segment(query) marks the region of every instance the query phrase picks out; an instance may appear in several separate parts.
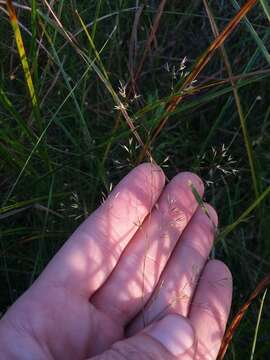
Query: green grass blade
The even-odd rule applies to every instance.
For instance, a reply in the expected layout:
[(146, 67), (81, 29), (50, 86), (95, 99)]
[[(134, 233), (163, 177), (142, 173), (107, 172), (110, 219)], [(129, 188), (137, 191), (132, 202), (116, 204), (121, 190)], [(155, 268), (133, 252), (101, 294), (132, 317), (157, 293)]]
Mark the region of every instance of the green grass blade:
[(21, 117), (19, 113), (17, 112), (12, 103), (6, 94), (4, 90), (0, 84), (0, 101), (4, 107), (12, 116), (16, 121), (22, 132), (23, 132), (32, 142), (35, 137), (33, 133), (30, 130), (23, 119)]
[[(247, 18), (248, 17), (244, 17), (244, 22), (245, 22), (248, 29), (256, 43), (261, 52), (269, 65), (270, 65), (270, 55), (266, 47), (263, 42), (260, 38), (255, 29), (251, 23)], [(241, 8), (236, 0), (231, 0), (232, 3), (236, 10), (238, 10)]]
[(265, 13), (270, 23), (270, 7), (268, 1), (269, 0), (260, 0), (261, 6), (262, 6)]
[(264, 305), (265, 299), (267, 292), (268, 289), (266, 288), (263, 294), (263, 295), (260, 306), (257, 320), (254, 337), (252, 347), (251, 353), (250, 360), (254, 360), (255, 350), (257, 342), (259, 327), (261, 320), (263, 307)]
[(74, 87), (71, 90), (64, 100), (60, 105), (57, 110), (51, 118), (44, 129), (33, 147), (22, 168), (11, 188), (8, 193), (2, 205), (2, 207), (4, 207), (10, 198), (14, 191), (17, 185), (25, 171), (25, 170), (29, 163), (33, 155), (42, 141), (51, 125), (55, 120), (60, 111), (68, 100), (73, 94), (78, 87), (79, 85), (87, 74), (89, 70), (92, 66), (91, 62), (85, 71)]
[(99, 0), (97, 6), (96, 5), (96, 10), (94, 22), (91, 36), (94, 41), (96, 33), (97, 27), (97, 23), (98, 23), (97, 21), (100, 15), (101, 9), (103, 4), (103, 0)]
[(230, 233), (235, 230), (235, 229), (238, 225), (246, 220), (248, 215), (255, 209), (256, 209), (259, 204), (270, 194), (270, 186), (250, 205), (241, 215), (240, 215), (238, 219), (231, 224), (229, 225), (221, 232), (216, 240), (217, 243), (219, 241), (228, 235)]
[[(135, 126), (134, 125), (133, 121), (130, 117), (125, 106), (111, 84), (109, 77), (100, 57), (95, 45), (88, 31), (86, 26), (80, 16), (78, 12), (77, 13), (78, 17), (81, 23), (86, 34), (90, 44), (93, 48), (94, 53), (99, 66), (92, 62), (92, 66), (98, 76), (105, 86), (112, 97), (115, 103), (115, 108), (121, 112), (132, 132), (132, 133), (138, 142), (141, 147), (144, 148), (144, 144)], [(80, 51), (80, 55), (81, 55), (85, 62), (89, 64), (89, 61), (87, 57), (84, 53)], [(154, 162), (154, 160), (149, 151), (147, 151), (147, 155), (150, 160)], [(109, 39), (116, 29), (116, 25), (110, 34)]]
[[(83, 128), (83, 132), (85, 139), (86, 144), (90, 144), (92, 140), (92, 138), (85, 118), (81, 108), (79, 102), (76, 97), (75, 92), (72, 91), (72, 87), (70, 83), (69, 77), (64, 68), (63, 64), (59, 58), (53, 42), (44, 27), (44, 29), (45, 35), (51, 46), (51, 48), (55, 58), (55, 62), (58, 66), (61, 73), (64, 79), (65, 83), (73, 101), (78, 114), (78, 116)], [(89, 71), (91, 70), (89, 67)]]
[(97, 62), (102, 70), (103, 74), (103, 75), (107, 81), (109, 81), (109, 77), (101, 59), (99, 51), (97, 50), (93, 40), (86, 26), (78, 12), (76, 12), (77, 15), (84, 31), (86, 35), (88, 40), (91, 47), (94, 52)]
[[(251, 143), (250, 138), (247, 127), (246, 118), (246, 116), (244, 115), (239, 95), (235, 95), (235, 99), (238, 111), (242, 132), (248, 158), (249, 165), (253, 184), (255, 195), (257, 199), (259, 195), (258, 185), (257, 174), (256, 176), (255, 160), (253, 150)], [(237, 94), (237, 91), (235, 91), (235, 94)]]
[[(247, 118), (244, 113), (239, 93), (236, 85), (236, 81), (233, 78), (233, 73), (232, 68), (228, 54), (226, 49), (224, 45), (221, 45), (220, 50), (223, 61), (231, 83), (236, 106), (242, 130), (243, 137), (247, 154), (254, 190), (256, 198), (258, 198), (259, 194), (258, 186), (258, 182), (255, 165), (255, 160), (252, 146), (251, 144), (247, 126), (246, 119)], [(209, 19), (214, 37), (219, 36), (219, 30), (213, 17), (212, 11), (206, 0), (204, 2)]]
[(51, 207), (53, 193), (54, 181), (54, 175), (52, 175), (51, 180), (46, 208), (47, 210), (44, 217), (41, 235), (40, 241), (38, 243), (38, 248), (35, 261), (33, 268), (32, 274), (31, 274), (29, 286), (32, 284), (37, 274), (41, 271), (44, 266), (44, 258), (43, 253), (45, 250), (44, 242), (47, 225), (48, 221), (49, 211)]
[[(231, 106), (233, 100), (233, 96), (230, 96), (225, 104), (221, 110), (221, 111), (217, 119), (214, 123), (209, 132), (206, 138), (203, 142), (201, 147), (200, 154), (202, 156), (206, 149), (210, 140), (218, 127), (223, 117), (226, 113), (227, 109)], [(242, 74), (245, 74), (249, 72), (252, 68), (252, 67), (255, 63), (258, 57), (260, 52), (258, 48), (257, 47), (253, 54), (250, 58)], [(268, 39), (270, 32), (268, 30), (263, 38), (263, 42), (264, 42)], [(239, 86), (243, 80), (240, 79), (236, 84), (237, 88), (241, 88)], [(246, 118), (248, 117), (250, 110), (246, 116)], [(255, 100), (254, 103), (255, 105)]]

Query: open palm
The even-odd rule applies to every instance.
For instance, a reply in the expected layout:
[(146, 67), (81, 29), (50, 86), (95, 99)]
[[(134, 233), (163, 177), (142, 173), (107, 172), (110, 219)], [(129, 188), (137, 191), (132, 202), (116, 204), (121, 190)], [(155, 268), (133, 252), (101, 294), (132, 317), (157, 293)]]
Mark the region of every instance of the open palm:
[(30, 289), (10, 308), (0, 322), (0, 347), (1, 359), (29, 359), (34, 360), (53, 359), (78, 360), (93, 357), (102, 359), (216, 359), (228, 317), (231, 302), (232, 284), (230, 272), (222, 262), (208, 259), (212, 244), (218, 217), (212, 207), (206, 204), (211, 220), (198, 205), (189, 185), (191, 181), (203, 197), (203, 184), (196, 175), (189, 173), (180, 173), (164, 188), (164, 175), (161, 169), (151, 164), (142, 164), (129, 173), (116, 187), (105, 202), (81, 225), (52, 260)]

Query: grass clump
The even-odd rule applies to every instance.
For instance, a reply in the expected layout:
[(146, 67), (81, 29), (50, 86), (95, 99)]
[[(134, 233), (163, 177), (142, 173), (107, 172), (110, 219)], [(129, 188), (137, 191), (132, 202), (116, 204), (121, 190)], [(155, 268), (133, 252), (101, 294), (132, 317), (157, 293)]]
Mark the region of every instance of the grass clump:
[[(169, 179), (178, 171), (189, 170), (198, 173), (206, 182), (206, 198), (218, 209), (221, 227), (215, 247), (215, 254), (227, 263), (235, 276), (233, 314), (237, 312), (261, 279), (265, 277), (270, 263), (270, 166), (270, 116), (269, 97), (270, 55), (269, 4), (265, 1), (191, 1), (175, 2), (85, 1), (61, 0), (57, 2), (22, 1), (18, 3), (9, 1), (0, 0), (1, 41), (0, 88), (0, 266), (1, 288), (0, 309), (2, 313), (29, 286), (73, 230), (102, 200), (101, 194), (107, 195), (113, 185), (141, 160), (150, 159), (163, 166)], [(269, 353), (269, 299), (266, 293), (263, 307), (256, 301), (242, 320), (226, 355), (227, 359), (250, 358), (255, 359), (266, 358)]]

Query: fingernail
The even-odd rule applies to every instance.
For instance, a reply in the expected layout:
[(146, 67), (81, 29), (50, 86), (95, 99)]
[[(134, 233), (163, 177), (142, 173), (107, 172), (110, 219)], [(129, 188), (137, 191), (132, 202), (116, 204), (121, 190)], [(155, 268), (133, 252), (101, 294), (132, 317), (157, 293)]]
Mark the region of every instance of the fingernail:
[(178, 315), (168, 315), (148, 329), (149, 333), (152, 337), (158, 341), (174, 356), (178, 356), (183, 354), (189, 350), (192, 346), (194, 342), (194, 335), (193, 330), (191, 326), (186, 319)]

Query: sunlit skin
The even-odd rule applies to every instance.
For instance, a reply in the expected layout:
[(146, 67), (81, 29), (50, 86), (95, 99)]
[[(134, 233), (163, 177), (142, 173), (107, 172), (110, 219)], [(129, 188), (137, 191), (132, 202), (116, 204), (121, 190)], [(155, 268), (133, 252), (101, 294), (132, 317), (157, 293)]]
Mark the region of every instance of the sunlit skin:
[[(101, 359), (216, 359), (230, 311), (232, 291), (232, 278), (229, 270), (222, 262), (208, 259), (213, 243), (217, 218), (216, 211), (206, 203), (210, 220), (194, 197), (190, 185), (190, 181), (202, 197), (204, 190), (202, 181), (194, 174), (185, 172), (177, 175), (165, 187), (165, 178), (161, 169), (151, 164), (142, 164), (129, 173), (115, 188), (101, 207), (86, 219), (55, 256), (32, 286), (17, 300), (0, 321), (0, 347), (1, 359), (40, 360), (54, 359), (77, 360), (90, 358)], [(184, 345), (188, 348), (184, 353), (179, 350)]]

